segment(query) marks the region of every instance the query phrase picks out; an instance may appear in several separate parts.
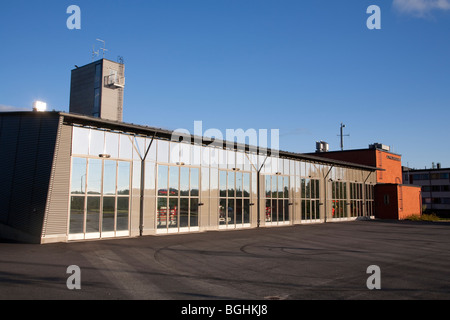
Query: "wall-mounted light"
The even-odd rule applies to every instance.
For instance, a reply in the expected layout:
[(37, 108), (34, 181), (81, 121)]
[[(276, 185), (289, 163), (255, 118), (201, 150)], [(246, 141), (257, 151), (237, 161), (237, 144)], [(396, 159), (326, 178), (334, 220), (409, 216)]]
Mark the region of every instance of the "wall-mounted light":
[(99, 154), (99, 157), (102, 158), (109, 158), (112, 156), (108, 154)]
[(33, 106), (33, 111), (42, 112), (46, 111), (47, 109), (47, 103), (46, 103), (42, 101), (34, 101)]

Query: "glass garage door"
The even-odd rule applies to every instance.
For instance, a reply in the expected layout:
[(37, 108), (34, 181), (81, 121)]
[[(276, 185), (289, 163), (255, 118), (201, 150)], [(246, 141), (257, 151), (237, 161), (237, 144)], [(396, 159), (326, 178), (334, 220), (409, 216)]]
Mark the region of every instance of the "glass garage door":
[(289, 177), (281, 175), (265, 175), (265, 225), (270, 225), (289, 224), (290, 222), (289, 205), (290, 207), (289, 198)]
[(158, 181), (156, 217), (157, 232), (161, 233), (168, 232), (178, 232), (195, 231), (199, 230), (199, 206), (200, 202), (199, 193), (199, 168), (183, 166), (175, 166), (159, 165), (157, 177)]
[(130, 162), (124, 161), (109, 160), (85, 158), (77, 158), (72, 158), (71, 190), (70, 205), (69, 240), (103, 238), (125, 236), (129, 236), (130, 189), (130, 178), (131, 166)]

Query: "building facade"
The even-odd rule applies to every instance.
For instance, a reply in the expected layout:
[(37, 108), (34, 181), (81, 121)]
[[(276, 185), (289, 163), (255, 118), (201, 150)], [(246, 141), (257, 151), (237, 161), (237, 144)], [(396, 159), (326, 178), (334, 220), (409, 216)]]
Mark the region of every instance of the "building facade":
[(260, 150), (251, 146), (195, 139), (183, 142), (173, 138), (173, 132), (149, 127), (63, 112), (0, 113), (0, 147), (4, 154), (0, 161), (1, 180), (0, 185), (0, 235), (5, 238), (37, 243), (65, 242), (75, 240), (97, 239), (246, 228), (275, 227), (295, 224), (353, 220), (363, 216), (374, 216), (375, 199), (376, 167), (284, 151)]
[(325, 152), (316, 152), (315, 155), (325, 158), (352, 162), (372, 166), (378, 168), (376, 175), (376, 183), (374, 199), (375, 199), (375, 217), (383, 219), (406, 219), (414, 215), (422, 215), (422, 198), (421, 189), (415, 186), (407, 184), (403, 184), (401, 159), (401, 155), (391, 152), (388, 146), (378, 143), (370, 144), (368, 149), (361, 149)]
[(440, 216), (446, 217), (450, 217), (450, 168), (441, 168), (439, 163), (437, 167), (429, 169), (412, 169), (403, 167), (403, 178), (404, 184), (407, 184), (421, 187), (422, 193), (422, 202), (423, 210), (428, 213), (434, 213)]

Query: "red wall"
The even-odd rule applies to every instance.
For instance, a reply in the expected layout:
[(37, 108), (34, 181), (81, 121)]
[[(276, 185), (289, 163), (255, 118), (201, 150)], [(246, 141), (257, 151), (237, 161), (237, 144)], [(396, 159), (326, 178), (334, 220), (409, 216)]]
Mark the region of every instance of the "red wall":
[[(401, 220), (406, 219), (413, 215), (420, 215), (422, 207), (421, 192), (421, 188), (416, 186), (411, 186), (392, 184), (377, 184), (375, 187), (375, 217), (382, 219), (396, 219)], [(389, 203), (385, 203), (387, 199)]]

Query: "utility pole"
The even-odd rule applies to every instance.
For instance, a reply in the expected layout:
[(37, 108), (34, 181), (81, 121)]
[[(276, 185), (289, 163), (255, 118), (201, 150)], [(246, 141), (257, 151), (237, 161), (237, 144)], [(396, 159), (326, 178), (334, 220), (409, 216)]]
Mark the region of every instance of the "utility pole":
[(344, 125), (341, 121), (340, 130), (340, 143), (341, 151), (345, 150), (344, 149), (344, 136), (351, 136), (349, 135), (344, 135), (343, 132), (343, 128), (345, 128), (345, 123)]

